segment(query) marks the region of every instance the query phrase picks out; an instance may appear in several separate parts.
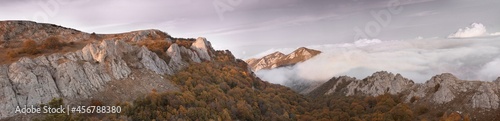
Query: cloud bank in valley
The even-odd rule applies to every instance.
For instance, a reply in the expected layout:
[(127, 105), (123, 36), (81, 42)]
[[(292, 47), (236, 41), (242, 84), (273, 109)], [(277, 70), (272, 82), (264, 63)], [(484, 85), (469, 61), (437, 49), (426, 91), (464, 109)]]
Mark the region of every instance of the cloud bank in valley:
[[(451, 73), (462, 79), (490, 81), (494, 80), (500, 76), (500, 36), (488, 35), (490, 36), (473, 37), (457, 39), (445, 38), (421, 38), (409, 40), (402, 40), (384, 41), (376, 39), (372, 40), (359, 40), (353, 43), (328, 45), (308, 46), (309, 48), (321, 50), (323, 53), (309, 60), (289, 68), (283, 68), (268, 70), (262, 70), (255, 73), (264, 80), (274, 83), (282, 84), (286, 81), (291, 79), (300, 80), (325, 81), (335, 76), (340, 76), (344, 75), (351, 76), (361, 79), (366, 77), (377, 71), (387, 71), (400, 74), (417, 82), (424, 82), (433, 76), (443, 73)], [(469, 30), (462, 29), (460, 35), (474, 35), (469, 33)]]

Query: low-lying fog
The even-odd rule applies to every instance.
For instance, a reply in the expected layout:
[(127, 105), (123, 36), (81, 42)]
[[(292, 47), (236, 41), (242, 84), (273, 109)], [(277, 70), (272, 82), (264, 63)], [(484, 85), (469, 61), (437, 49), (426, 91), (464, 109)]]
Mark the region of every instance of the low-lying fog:
[[(307, 46), (308, 48), (320, 50), (323, 53), (309, 60), (289, 68), (281, 68), (269, 70), (261, 70), (255, 73), (262, 79), (273, 83), (282, 84), (287, 80), (294, 79), (317, 81), (325, 81), (335, 76), (340, 76), (344, 75), (351, 76), (361, 79), (366, 77), (377, 71), (382, 70), (401, 74), (405, 77), (413, 80), (416, 82), (425, 82), (433, 76), (443, 73), (451, 73), (460, 78), (460, 79), (473, 80), (492, 81), (500, 77), (500, 32), (488, 33), (483, 25), (478, 23), (475, 23), (470, 26), (459, 30), (445, 37), (424, 38), (420, 37), (408, 40), (392, 40), (364, 39), (356, 41), (352, 43), (325, 45), (319, 45)], [(284, 50), (294, 50), (292, 49), (281, 49)]]

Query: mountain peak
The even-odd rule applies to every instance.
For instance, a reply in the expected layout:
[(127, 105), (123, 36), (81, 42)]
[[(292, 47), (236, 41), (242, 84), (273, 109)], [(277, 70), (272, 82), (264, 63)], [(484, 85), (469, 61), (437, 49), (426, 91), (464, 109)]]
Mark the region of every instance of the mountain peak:
[(294, 52), (307, 51), (316, 51), (318, 50), (311, 49), (304, 47), (299, 47), (299, 48), (294, 51)]
[[(279, 51), (277, 51), (268, 55), (267, 56), (285, 56), (286, 55)], [(266, 57), (266, 56), (265, 57)]]
[(286, 55), (278, 51), (257, 59), (254, 58), (246, 60), (246, 61), (252, 69), (252, 70), (257, 71), (263, 69), (271, 69), (273, 68), (286, 66), (293, 65), (297, 63), (305, 61), (321, 53), (320, 51), (306, 48), (304, 47), (300, 47), (292, 52), (292, 53)]
[(394, 76), (394, 74), (390, 72), (384, 71), (379, 71), (374, 73), (373, 72), (372, 77), (377, 76), (387, 76), (385, 75), (390, 76)]
[(444, 82), (447, 83), (451, 81), (451, 82), (455, 82), (460, 79), (457, 78), (457, 77), (450, 73), (442, 73), (442, 74), (434, 76), (428, 81), (431, 81), (436, 83), (440, 83)]

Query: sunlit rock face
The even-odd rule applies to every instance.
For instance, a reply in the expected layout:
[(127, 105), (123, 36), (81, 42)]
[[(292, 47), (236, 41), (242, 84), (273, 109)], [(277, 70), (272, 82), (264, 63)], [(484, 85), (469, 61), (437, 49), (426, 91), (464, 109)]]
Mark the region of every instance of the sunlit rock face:
[[(198, 63), (211, 60), (210, 51), (207, 46), (208, 41), (204, 39), (198, 39), (195, 43), (196, 47), (189, 49), (184, 47), (180, 47), (176, 44), (171, 45), (166, 52), (170, 59), (168, 62), (162, 59), (158, 55), (144, 47), (133, 46), (121, 40), (105, 40), (98, 43), (90, 43), (80, 50), (63, 54), (59, 53), (52, 54), (47, 56), (43, 55), (32, 59), (24, 57), (10, 64), (0, 66), (0, 106), (0, 118), (12, 116), (15, 115), (11, 110), (18, 106), (31, 105), (38, 105), (47, 103), (54, 98), (62, 97), (75, 99), (92, 97), (92, 93), (101, 90), (105, 84), (111, 81), (119, 81), (128, 77), (132, 72), (134, 67), (137, 70), (148, 70), (161, 75), (165, 74), (170, 75), (188, 66), (188, 61)], [(184, 58), (181, 54), (189, 55)]]
[(310, 49), (303, 47), (301, 47), (291, 53), (287, 55), (284, 54), (280, 52), (275, 52), (258, 59), (254, 58), (246, 60), (252, 70), (257, 71), (263, 69), (269, 69), (286, 66), (291, 65), (308, 60), (321, 53), (321, 52), (316, 50)]

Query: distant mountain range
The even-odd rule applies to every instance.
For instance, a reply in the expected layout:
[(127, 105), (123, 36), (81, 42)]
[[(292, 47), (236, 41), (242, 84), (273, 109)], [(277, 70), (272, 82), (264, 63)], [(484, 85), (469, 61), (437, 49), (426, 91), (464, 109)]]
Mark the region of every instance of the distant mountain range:
[(303, 47), (300, 47), (291, 53), (286, 55), (280, 52), (275, 52), (258, 59), (254, 58), (246, 60), (252, 70), (257, 71), (263, 69), (269, 69), (293, 65), (297, 63), (305, 61), (321, 53), (321, 51), (311, 49)]

